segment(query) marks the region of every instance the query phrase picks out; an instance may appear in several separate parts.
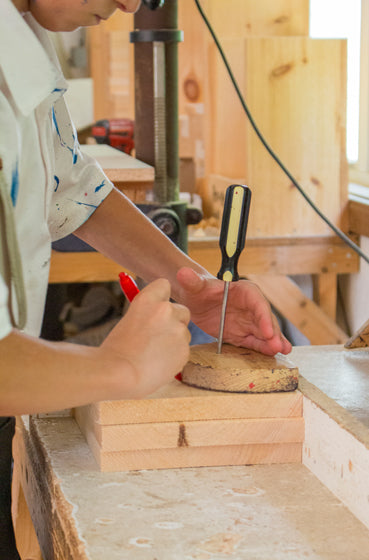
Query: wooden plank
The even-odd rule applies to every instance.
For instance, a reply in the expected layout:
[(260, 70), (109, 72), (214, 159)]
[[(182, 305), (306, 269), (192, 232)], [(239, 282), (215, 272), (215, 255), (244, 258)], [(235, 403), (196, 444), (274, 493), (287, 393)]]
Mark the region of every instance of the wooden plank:
[[(222, 0), (203, 0), (201, 4), (203, 9), (219, 37), (232, 37), (242, 40), (248, 35), (269, 36), (303, 35), (308, 36), (309, 32), (309, 0), (263, 0), (257, 3), (252, 0), (230, 0), (226, 3)], [(184, 113), (184, 103), (195, 102), (203, 101), (208, 79), (207, 49), (212, 40), (196, 7), (194, 2), (178, 2), (178, 25), (184, 32), (184, 40), (179, 49), (179, 104), (180, 114)]]
[[(346, 86), (346, 42), (342, 40), (325, 40), (302, 37), (248, 37), (243, 42), (236, 39), (224, 39), (223, 44), (254, 119), (268, 142), (315, 203), (335, 224), (347, 229), (345, 210), (347, 199), (347, 164), (345, 154)], [(218, 175), (246, 177), (246, 184), (254, 191), (248, 230), (251, 237), (323, 235), (331, 233), (328, 226), (315, 214), (267, 152), (250, 126), (230, 85), (221, 60), (213, 45), (209, 65), (210, 78), (209, 103), (211, 113), (208, 120), (208, 148), (211, 154), (210, 172)], [(225, 98), (227, 102), (227, 111), (223, 111)], [(224, 142), (231, 137), (232, 142)]]
[[(247, 425), (241, 421), (237, 421), (236, 426), (230, 421), (221, 438), (227, 443), (218, 445), (213, 440), (213, 445), (209, 445), (209, 440), (214, 434), (207, 433), (210, 423), (204, 421), (187, 423), (185, 428), (180, 424), (163, 423), (157, 426), (160, 431), (162, 448), (148, 449), (137, 444), (144, 437), (150, 446), (153, 436), (158, 441), (158, 433), (153, 433), (150, 425), (103, 426), (100, 434), (96, 433), (99, 426), (79, 423), (82, 432), (101, 471), (109, 471), (155, 469), (250, 464), (301, 462), (301, 456), (304, 426), (302, 418), (289, 418), (286, 426), (286, 419), (278, 419), (250, 420), (267, 438), (270, 437), (271, 422), (276, 422), (284, 433), (284, 438), (297, 441), (271, 441), (233, 445), (231, 440), (227, 439), (227, 432), (232, 433), (236, 427), (241, 428), (242, 437), (248, 439), (247, 431), (253, 428), (251, 424)], [(115, 449), (126, 436), (125, 428), (129, 429), (133, 449)], [(206, 445), (190, 446), (187, 437), (191, 437), (195, 431), (196, 437), (200, 436)], [(172, 437), (174, 447), (166, 447), (166, 437)], [(221, 422), (214, 421), (212, 428), (218, 429)], [(264, 426), (256, 426), (258, 422), (267, 422)], [(187, 436), (189, 426), (191, 435)], [(168, 434), (173, 427), (174, 433)], [(99, 443), (104, 439), (104, 444)]]
[[(298, 274), (347, 273), (359, 272), (359, 256), (338, 238), (308, 236), (303, 238), (296, 237), (288, 238), (279, 237), (258, 239), (247, 237), (245, 250), (240, 255), (238, 270), (241, 276), (245, 276), (249, 273), (271, 275), (277, 274), (290, 275)], [(197, 239), (191, 238), (189, 242), (189, 256), (200, 263), (212, 273), (216, 275), (219, 269), (221, 259), (218, 240)]]
[(345, 344), (345, 348), (354, 348), (369, 347), (369, 321), (368, 319), (358, 330)]
[(141, 184), (146, 183), (152, 186), (155, 176), (155, 172), (153, 167), (125, 153), (106, 145), (90, 144), (92, 145), (82, 145), (81, 150), (91, 157), (95, 158), (103, 169), (108, 178), (114, 183), (137, 183)]
[(223, 391), (239, 393), (263, 393), (294, 391), (298, 384), (298, 369), (287, 357), (280, 354), (269, 356), (241, 347), (237, 347), (227, 344), (223, 344), (221, 353), (217, 354), (217, 342), (204, 344), (193, 345), (190, 350), (190, 357), (181, 374), (181, 380), (191, 386), (218, 391)]
[(302, 443), (292, 443), (280, 444), (276, 444), (232, 446), (230, 445), (218, 447), (196, 448), (182, 448), (144, 451), (135, 451), (104, 453), (98, 456), (97, 460), (101, 471), (109, 472), (120, 471), (180, 468), (207, 466), (248, 465), (286, 463), (297, 463), (301, 462)]
[[(242, 464), (246, 457), (248, 463), (254, 459), (263, 462), (269, 460), (281, 461), (286, 450), (289, 459), (291, 449), (296, 459), (297, 448), (294, 444), (302, 442), (304, 429), (302, 415), (300, 392), (265, 394), (237, 394), (209, 391), (193, 388), (175, 380), (170, 384), (145, 399), (98, 403), (75, 409), (74, 416), (101, 470), (116, 470), (158, 468), (174, 468), (178, 466), (199, 466), (225, 464)], [(258, 452), (257, 445), (264, 449)], [(286, 447), (272, 447), (279, 444)], [(238, 446), (244, 450), (237, 452)], [(185, 453), (176, 451), (184, 449)]]
[(313, 299), (314, 301), (331, 320), (336, 321), (337, 299), (337, 275), (334, 273), (324, 273), (326, 274), (313, 275)]
[(246, 35), (261, 36), (309, 36), (309, 0), (263, 0), (257, 3), (253, 0), (230, 0), (226, 3), (221, 0), (209, 0), (207, 11), (214, 27), (221, 36), (235, 37), (242, 38)]
[[(353, 273), (358, 271), (359, 258), (354, 251), (338, 240), (330, 238), (319, 238), (309, 237), (305, 239), (248, 239), (245, 251), (241, 254), (238, 268), (241, 276), (245, 276), (249, 273), (258, 274), (305, 274), (334, 272), (339, 273)], [(122, 267), (97, 252), (67, 253), (52, 251), (51, 265), (49, 283), (115, 281)], [(189, 256), (198, 262), (213, 274), (217, 274), (221, 260), (218, 240), (207, 240), (191, 239), (189, 243)]]
[(369, 202), (362, 200), (354, 200), (350, 199), (348, 207), (349, 223), (349, 230), (354, 233), (358, 235), (363, 235), (369, 237)]
[(310, 340), (311, 344), (338, 344), (346, 342), (347, 336), (319, 307), (306, 296), (301, 291), (295, 283), (287, 277), (278, 275), (277, 276), (255, 275), (248, 275), (249, 279), (257, 283), (265, 295), (278, 311), (289, 320)]
[(177, 423), (173, 422), (103, 426), (93, 424), (93, 430), (101, 452), (170, 449), (180, 447), (210, 447), (228, 445), (235, 445), (277, 443), (295, 443), (303, 441), (304, 423), (302, 418), (277, 418), (226, 420), (198, 421)]
[(152, 395), (139, 400), (105, 401), (76, 409), (76, 413), (82, 414), (90, 417), (90, 422), (96, 422), (101, 425), (160, 422), (180, 422), (198, 420), (218, 420), (222, 419), (298, 417), (302, 416), (302, 404), (301, 395), (297, 392), (279, 394), (277, 398), (275, 394), (237, 394), (208, 391), (188, 386), (174, 379), (171, 383), (163, 387)]
[(52, 251), (51, 265), (49, 279), (49, 283), (92, 282), (97, 282), (118, 281), (118, 276), (123, 268), (106, 257), (96, 252), (64, 252)]

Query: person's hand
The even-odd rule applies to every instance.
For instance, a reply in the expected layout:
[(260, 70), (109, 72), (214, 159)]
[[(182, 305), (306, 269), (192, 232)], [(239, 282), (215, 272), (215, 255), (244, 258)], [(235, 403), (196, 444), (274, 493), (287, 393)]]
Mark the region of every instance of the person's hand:
[[(246, 280), (230, 283), (223, 340), (236, 346), (243, 346), (268, 355), (274, 355), (279, 352), (286, 354), (293, 348), (281, 332), (276, 318), (272, 312), (269, 304), (259, 288), (253, 283)], [(180, 299), (191, 311), (191, 319), (199, 327), (212, 336), (218, 337), (224, 288), (224, 282), (211, 276), (202, 276), (190, 268), (185, 267), (180, 269), (177, 274), (177, 280), (181, 288)]]
[(149, 394), (171, 380), (182, 368), (188, 360), (190, 336), (187, 326), (190, 319), (190, 312), (185, 306), (170, 302), (170, 283), (165, 279), (159, 279), (146, 286), (134, 299), (127, 312), (119, 323), (109, 334), (101, 346), (102, 351), (109, 353), (109, 363), (113, 358), (115, 365), (121, 363), (122, 373), (127, 362), (132, 366), (134, 374), (133, 389), (129, 397), (138, 398)]

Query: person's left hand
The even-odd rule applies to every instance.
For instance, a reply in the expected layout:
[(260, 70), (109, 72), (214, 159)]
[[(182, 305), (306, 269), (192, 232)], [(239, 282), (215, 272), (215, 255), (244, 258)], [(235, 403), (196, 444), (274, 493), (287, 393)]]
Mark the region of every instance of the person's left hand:
[[(245, 280), (230, 283), (223, 338), (224, 342), (248, 348), (269, 355), (274, 355), (279, 352), (287, 355), (293, 347), (281, 332), (276, 318), (272, 312), (270, 305), (258, 287), (252, 282)], [(190, 309), (192, 321), (199, 327), (210, 335), (218, 337), (224, 288), (224, 282), (213, 277), (200, 275), (192, 269), (186, 267), (180, 269), (177, 274), (177, 280), (181, 288), (180, 301)]]

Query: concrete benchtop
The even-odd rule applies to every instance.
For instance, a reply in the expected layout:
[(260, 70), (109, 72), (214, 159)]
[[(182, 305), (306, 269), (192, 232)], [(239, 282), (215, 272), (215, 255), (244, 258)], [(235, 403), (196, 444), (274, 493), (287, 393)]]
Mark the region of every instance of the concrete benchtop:
[[(44, 559), (103, 560), (220, 560), (226, 558), (237, 560), (295, 560), (300, 557), (309, 560), (368, 560), (369, 530), (316, 477), (304, 464), (264, 465), (101, 473), (75, 421), (69, 417), (33, 418), (30, 424), (24, 417), (18, 429), (16, 452), (22, 473), (22, 483), (42, 547)], [(342, 423), (352, 419), (354, 430), (361, 428), (364, 439), (368, 435), (369, 373), (369, 354), (367, 350), (344, 351), (339, 347), (294, 348), (291, 358), (308, 381), (302, 380), (302, 392), (324, 409), (331, 407), (333, 414), (341, 414)], [(365, 484), (360, 484), (360, 493), (369, 495), (369, 473), (363, 470)]]

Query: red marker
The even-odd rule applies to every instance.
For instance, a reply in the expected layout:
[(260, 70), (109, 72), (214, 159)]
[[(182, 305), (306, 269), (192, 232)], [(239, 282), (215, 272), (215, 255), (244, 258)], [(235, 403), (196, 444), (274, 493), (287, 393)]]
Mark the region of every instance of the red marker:
[[(124, 272), (120, 272), (119, 275), (119, 279), (121, 288), (124, 294), (130, 303), (134, 299), (139, 292), (139, 288), (131, 276)], [(179, 373), (174, 377), (181, 382), (181, 373)]]
[(119, 275), (119, 279), (121, 288), (124, 294), (130, 303), (131, 302), (134, 301), (133, 300), (139, 292), (139, 287), (138, 289), (137, 285), (130, 275), (124, 272), (120, 272)]

